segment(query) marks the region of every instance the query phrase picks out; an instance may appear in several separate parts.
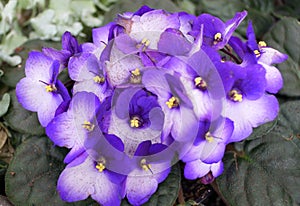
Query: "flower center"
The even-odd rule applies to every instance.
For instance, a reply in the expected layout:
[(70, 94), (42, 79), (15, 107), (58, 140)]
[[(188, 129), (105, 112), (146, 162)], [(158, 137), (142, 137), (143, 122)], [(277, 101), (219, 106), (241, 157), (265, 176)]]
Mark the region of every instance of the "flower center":
[(49, 92), (53, 92), (57, 91), (57, 89), (55, 85), (53, 84), (49, 84), (45, 86), (46, 91)]
[(240, 92), (235, 89), (234, 89), (230, 91), (229, 95), (231, 100), (235, 102), (242, 102), (243, 98), (243, 96)]
[(137, 84), (141, 83), (142, 78), (141, 77), (141, 73), (139, 69), (137, 68), (129, 73), (131, 73), (130, 79), (130, 83)]
[(143, 38), (141, 42), (136, 45), (137, 50), (138, 49), (142, 48), (144, 52), (146, 49), (150, 44), (150, 40), (146, 39), (148, 38)]
[(206, 141), (210, 143), (213, 142), (214, 138), (211, 134), (212, 133), (208, 132), (205, 134), (205, 137)]
[(99, 172), (104, 172), (102, 171), (106, 168), (105, 165), (106, 162), (104, 158), (103, 157), (99, 160), (101, 161), (98, 161), (96, 165), (96, 170), (97, 168)]
[(255, 53), (256, 57), (259, 57), (261, 54), (259, 50), (254, 50), (254, 55)]
[(145, 158), (141, 160), (140, 163), (140, 167), (145, 171), (149, 171), (149, 169), (152, 173), (151, 169), (151, 165), (147, 163), (147, 161)]
[(143, 121), (140, 117), (136, 116), (133, 116), (130, 120), (130, 126), (133, 128), (138, 128), (142, 126), (143, 125)]
[(207, 89), (207, 84), (205, 80), (204, 81), (202, 77), (196, 77), (194, 80), (195, 85), (198, 89), (205, 90)]
[(94, 130), (95, 125), (90, 122), (85, 120), (83, 124), (82, 123), (82, 127), (90, 132)]
[(105, 78), (101, 76), (98, 76), (98, 75), (93, 78), (93, 79), (95, 83), (102, 84), (105, 82)]
[(259, 41), (258, 44), (260, 47), (266, 47), (267, 45), (265, 41)]
[(171, 109), (174, 108), (179, 107), (179, 102), (180, 102), (178, 98), (174, 96), (172, 96), (166, 103), (166, 104), (170, 110)]
[(217, 43), (222, 41), (222, 34), (219, 32), (214, 35), (214, 39), (213, 43), (214, 45), (217, 44)]

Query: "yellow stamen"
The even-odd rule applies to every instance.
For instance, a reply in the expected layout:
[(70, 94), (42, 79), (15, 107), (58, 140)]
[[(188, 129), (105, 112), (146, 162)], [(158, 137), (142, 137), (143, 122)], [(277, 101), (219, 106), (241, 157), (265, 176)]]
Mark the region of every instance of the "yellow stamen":
[(140, 118), (136, 116), (134, 116), (130, 121), (130, 126), (133, 128), (140, 128), (138, 127), (142, 126), (142, 122)]
[(149, 163), (148, 165), (146, 159), (142, 159), (140, 162), (140, 165), (143, 170), (146, 171), (150, 170), (151, 172), (151, 166)]
[(172, 96), (166, 103), (166, 104), (170, 110), (171, 109), (179, 106), (179, 99), (176, 97)]
[(206, 81), (204, 81), (202, 77), (196, 77), (194, 80), (195, 86), (201, 89), (206, 89), (207, 88), (207, 84)]
[(134, 84), (138, 84), (141, 83), (142, 78), (141, 77), (141, 73), (139, 69), (137, 68), (134, 70), (129, 72), (131, 73), (130, 79), (130, 83)]
[(258, 57), (260, 56), (260, 51), (258, 50), (254, 50), (254, 54)]
[(222, 41), (222, 34), (219, 32), (214, 35), (214, 40), (213, 44), (217, 44), (218, 42)]
[(96, 170), (97, 168), (99, 172), (103, 172), (103, 171), (106, 167), (105, 168), (105, 163), (99, 162), (101, 163), (97, 163), (96, 168)]
[(92, 131), (94, 130), (95, 125), (90, 122), (85, 120), (82, 126), (82, 127), (91, 132)]
[(103, 77), (101, 77), (97, 75), (97, 77), (96, 75), (93, 79), (95, 83), (102, 84), (105, 82), (105, 78)]
[(140, 76), (141, 74), (139, 69), (137, 67), (135, 70), (131, 71), (131, 74), (135, 76)]
[(205, 135), (206, 142), (207, 140), (209, 143), (213, 142), (214, 138), (211, 134), (210, 132), (207, 132)]
[(57, 89), (54, 84), (48, 84), (50, 85), (46, 85), (45, 88), (47, 92), (52, 92), (57, 91)]
[(267, 45), (265, 41), (259, 41), (258, 44), (260, 47), (266, 47)]
[(150, 40), (146, 39), (148, 38), (143, 38), (141, 42), (141, 43), (147, 47), (150, 45)]
[(243, 98), (243, 95), (236, 90), (234, 89), (230, 91), (229, 95), (231, 99), (232, 100), (236, 102), (242, 102)]

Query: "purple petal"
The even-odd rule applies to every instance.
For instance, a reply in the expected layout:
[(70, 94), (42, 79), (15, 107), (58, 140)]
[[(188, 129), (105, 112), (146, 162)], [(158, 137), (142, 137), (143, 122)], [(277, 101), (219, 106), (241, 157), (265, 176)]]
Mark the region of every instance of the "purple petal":
[(61, 50), (61, 51), (51, 48), (43, 48), (42, 51), (44, 54), (50, 57), (55, 60), (58, 60), (60, 62), (61, 66), (60, 70), (64, 69), (67, 66), (69, 57), (71, 56), (71, 52), (66, 50)]
[(84, 122), (87, 121), (93, 122), (96, 111), (100, 104), (100, 103), (97, 97), (91, 93), (82, 92), (76, 94), (71, 101), (68, 111), (57, 116), (51, 122), (46, 128), (46, 132), (50, 139), (56, 144), (62, 147), (72, 148), (76, 146), (74, 145), (79, 145), (79, 148), (83, 147), (84, 139), (86, 136), (88, 131), (83, 127)]
[(82, 145), (76, 144), (74, 144), (74, 145), (69, 152), (65, 157), (64, 159), (64, 163), (68, 164), (69, 163), (71, 162), (85, 152), (85, 148), (82, 147)]
[(253, 65), (249, 65), (248, 67), (244, 68), (247, 72), (247, 77), (244, 79), (243, 79), (240, 87), (242, 91), (247, 97), (248, 99), (253, 100), (257, 99), (263, 95), (265, 91), (266, 85), (266, 81), (265, 77), (266, 71), (261, 65), (257, 64)]
[(90, 158), (86, 158), (84, 162), (78, 165), (70, 167), (71, 166), (67, 166), (61, 174), (58, 180), (57, 189), (63, 201), (72, 202), (86, 199), (89, 195), (100, 204), (109, 206), (112, 205), (120, 205), (121, 199), (121, 187), (120, 183), (121, 177), (114, 181), (119, 182), (119, 184), (113, 183), (109, 178), (109, 171), (105, 170), (103, 172), (99, 172), (95, 167), (95, 163)]
[(135, 55), (130, 55), (126, 56), (119, 53), (117, 55), (113, 57), (112, 56), (110, 57), (115, 59), (108, 62), (107, 61), (106, 70), (110, 85), (115, 86), (121, 85), (127, 81), (129, 76), (131, 75), (130, 71), (132, 71), (138, 68), (139, 69), (143, 69), (143, 65), (139, 57)]
[(233, 33), (239, 25), (247, 15), (247, 11), (244, 11), (236, 13), (233, 19), (228, 20), (225, 24), (225, 29), (224, 34), (225, 42), (227, 43), (232, 35)]
[[(139, 88), (128, 88), (121, 92), (119, 96), (117, 97), (115, 109), (116, 113), (117, 116), (122, 119), (129, 119), (130, 117), (130, 113), (129, 109), (130, 107), (130, 103), (133, 99), (133, 97), (140, 91), (144, 91)], [(117, 92), (114, 93), (117, 94)], [(117, 91), (116, 89), (115, 91)]]
[(31, 111), (38, 112), (38, 117), (40, 122), (44, 127), (54, 118), (56, 110), (63, 101), (62, 97), (58, 94), (54, 92), (47, 92), (43, 83), (36, 81), (38, 80), (33, 80), (26, 77), (26, 78), (21, 79), (21, 81), (17, 84), (16, 89), (16, 95), (20, 103), (24, 108), (29, 110)]
[(232, 136), (228, 142), (233, 142), (240, 141), (244, 139), (250, 135), (252, 131), (252, 127), (256, 127), (267, 122), (274, 120), (278, 114), (279, 108), (278, 102), (276, 98), (272, 95), (265, 94), (260, 98), (256, 100), (252, 101), (245, 98), (242, 102), (238, 103), (230, 101), (227, 101), (228, 105), (223, 115), (231, 119), (234, 123), (234, 130)]
[(157, 95), (160, 98), (164, 99), (168, 99), (170, 90), (169, 86), (164, 76), (165, 72), (160, 71), (153, 69), (152, 69), (144, 72), (142, 79), (143, 84), (145, 85), (146, 89)]
[(199, 126), (198, 120), (197, 119), (193, 110), (185, 107), (180, 107), (180, 111), (176, 112), (172, 112), (174, 116), (172, 116), (173, 126), (171, 132), (171, 133), (173, 137), (176, 141), (184, 142), (189, 141), (193, 142), (196, 138)]
[(202, 151), (198, 151), (201, 153), (200, 158), (201, 161), (207, 164), (217, 163), (217, 162), (221, 161), (224, 155), (225, 151), (226, 144), (222, 142), (218, 142), (215, 140), (212, 141), (214, 142), (205, 142), (205, 144)]
[(82, 53), (81, 55), (77, 55), (70, 58), (69, 64), (68, 69), (69, 67), (69, 74), (71, 79), (77, 81), (81, 81), (85, 80), (92, 79), (95, 75), (90, 72), (89, 69), (92, 68), (99, 68), (99, 64), (96, 57), (92, 54), (88, 53)]
[(92, 79), (88, 80), (85, 80), (80, 82), (76, 82), (73, 87), (73, 94), (75, 94), (79, 92), (90, 92), (94, 94), (98, 97), (101, 102), (108, 96), (111, 94), (111, 90), (107, 89), (107, 83), (101, 84), (97, 83)]
[(98, 28), (94, 28), (92, 31), (93, 43), (98, 47), (105, 46), (104, 42), (105, 43), (108, 44), (108, 40), (110, 29), (111, 27), (115, 25), (116, 24), (112, 22), (104, 26)]
[(133, 177), (128, 176), (126, 182), (126, 188), (127, 198), (129, 202), (133, 205), (138, 206), (136, 205), (141, 205), (149, 200), (149, 199), (152, 195), (157, 190), (158, 184), (157, 180), (153, 178), (149, 177), (139, 177), (131, 176)]
[(68, 51), (73, 55), (82, 51), (81, 48), (78, 43), (77, 39), (73, 36), (72, 35), (70, 32), (65, 32), (62, 37), (62, 49)]
[(188, 54), (191, 49), (192, 45), (183, 35), (180, 30), (172, 29), (170, 28), (166, 30), (161, 34), (160, 39), (158, 43), (158, 50), (161, 52), (169, 54), (175, 56), (173, 55), (178, 55), (183, 56)]
[(272, 66), (270, 66), (261, 62), (259, 63), (265, 68), (266, 72), (266, 76), (265, 76), (267, 83), (266, 87), (266, 91), (274, 94), (278, 92), (283, 86), (283, 81), (282, 76), (280, 72), (276, 67)]
[(70, 113), (79, 120), (85, 120), (89, 121), (93, 119), (100, 105), (100, 101), (99, 100), (93, 93), (84, 92), (80, 92), (75, 95), (74, 96), (70, 104), (70, 106), (68, 112)]
[(219, 176), (223, 173), (224, 167), (223, 163), (221, 160), (220, 162), (212, 164), (211, 166), (211, 170), (212, 174), (215, 178)]
[(62, 147), (72, 148), (76, 146), (76, 145), (80, 145), (83, 146), (83, 140), (86, 135), (84, 129), (85, 128), (77, 128), (77, 126), (74, 121), (74, 117), (72, 114), (68, 113), (62, 113), (54, 118), (48, 125), (46, 129), (46, 133), (49, 138), (53, 141), (55, 145)]
[(247, 44), (249, 48), (253, 51), (255, 50), (259, 50), (255, 35), (254, 30), (252, 25), (252, 21), (249, 21), (247, 31), (247, 37), (248, 39)]
[(163, 128), (165, 115), (160, 107), (154, 107), (149, 113), (150, 128), (154, 130), (161, 131)]
[[(161, 33), (168, 28), (170, 28), (179, 29), (180, 25), (179, 19), (177, 15), (173, 14), (174, 15), (171, 15), (162, 10), (154, 10), (148, 12), (144, 14), (139, 18), (136, 15), (133, 19), (130, 30), (130, 36), (134, 36), (134, 37), (137, 41), (141, 41), (145, 38), (149, 40), (150, 41), (149, 48), (153, 49), (157, 49), (157, 44), (159, 40)], [(160, 19), (159, 24), (157, 24), (157, 19)]]
[(60, 80), (58, 80), (56, 81), (57, 93), (60, 94), (64, 101), (69, 101), (71, 99), (67, 89), (64, 85)]
[(52, 65), (54, 61), (51, 58), (40, 52), (33, 51), (29, 53), (29, 56), (26, 62), (25, 69), (25, 73), (27, 78), (28, 77), (38, 81), (41, 80), (47, 83), (50, 83), (53, 73), (52, 69), (53, 69)]
[[(56, 110), (62, 102), (62, 99), (60, 95), (56, 94), (51, 94), (44, 97), (48, 97), (43, 99), (45, 101), (50, 105), (48, 105), (39, 107), (37, 112), (39, 121), (43, 127), (46, 127), (51, 120), (55, 117)], [(41, 99), (41, 96), (40, 97)]]
[(33, 80), (29, 78), (25, 77), (25, 78), (21, 79), (16, 86), (16, 95), (18, 100), (23, 107), (28, 110), (36, 112), (42, 106), (46, 106), (50, 102), (45, 102), (45, 97), (48, 101), (49, 99), (50, 98), (46, 96), (52, 95), (52, 94), (46, 91), (45, 87), (46, 85), (42, 83), (37, 80)]
[(135, 15), (142, 16), (144, 14), (153, 10), (155, 10), (151, 8), (146, 5), (143, 5), (141, 8), (134, 13), (132, 14)]
[(261, 48), (261, 56), (260, 56), (258, 61), (268, 65), (277, 64), (281, 63), (286, 60), (288, 59), (288, 55), (281, 53), (275, 49), (268, 47), (265, 47)]
[(125, 34), (117, 36), (114, 40), (115, 43), (117, 48), (121, 51), (126, 54), (131, 54), (136, 53), (138, 52), (137, 43), (136, 41), (132, 39), (129, 35)]
[(147, 156), (149, 152), (149, 150), (151, 146), (151, 141), (149, 140), (147, 141), (145, 141), (139, 144), (136, 150), (134, 155), (137, 156)]
[(211, 164), (206, 164), (202, 162), (200, 161), (202, 160), (196, 160), (194, 161), (193, 161), (186, 163), (184, 170), (184, 174), (185, 178), (192, 180), (194, 180), (201, 177), (205, 176), (206, 174), (210, 172)]

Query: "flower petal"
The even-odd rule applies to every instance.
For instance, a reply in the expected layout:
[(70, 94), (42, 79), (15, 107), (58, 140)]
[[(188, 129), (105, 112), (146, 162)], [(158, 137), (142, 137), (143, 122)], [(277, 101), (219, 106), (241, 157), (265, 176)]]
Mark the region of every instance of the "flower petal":
[(272, 95), (265, 94), (260, 98), (256, 100), (252, 101), (247, 99), (245, 99), (241, 102), (238, 103), (230, 101), (227, 101), (228, 104), (224, 111), (223, 115), (231, 119), (234, 123), (234, 129), (233, 134), (229, 141), (230, 142), (235, 142), (244, 139), (250, 135), (252, 131), (252, 127), (256, 127), (267, 122), (274, 120), (278, 114), (279, 108), (278, 102), (276, 98)]
[(126, 191), (128, 200), (133, 206), (141, 205), (149, 200), (153, 193), (157, 190), (158, 184), (157, 180), (153, 178), (150, 177), (152, 176), (144, 177), (128, 176), (126, 182)]
[(194, 180), (201, 177), (205, 176), (208, 172), (209, 173), (211, 166), (210, 164), (206, 164), (202, 162), (200, 161), (202, 160), (196, 160), (186, 163), (186, 164), (184, 168), (184, 174), (185, 178), (192, 180)]
[(99, 172), (95, 167), (95, 163), (91, 159), (87, 157), (82, 156), (78, 158), (86, 158), (85, 161), (78, 165), (74, 166), (67, 166), (63, 171), (58, 179), (57, 188), (60, 195), (63, 200), (68, 202), (72, 202), (86, 199), (87, 197), (91, 195), (91, 197), (99, 203), (105, 206), (116, 205), (120, 205), (121, 199), (121, 182), (123, 178), (119, 177), (113, 181), (119, 182), (119, 184), (113, 183), (109, 178), (110, 172), (106, 170)]

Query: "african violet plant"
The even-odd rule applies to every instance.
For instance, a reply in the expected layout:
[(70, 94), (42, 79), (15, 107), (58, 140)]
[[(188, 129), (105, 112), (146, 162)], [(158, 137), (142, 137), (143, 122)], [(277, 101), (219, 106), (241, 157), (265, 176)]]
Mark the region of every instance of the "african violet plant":
[[(193, 180), (199, 178), (205, 184), (209, 184), (224, 171), (222, 160), (227, 144), (244, 140), (252, 133), (253, 128), (275, 119), (280, 109), (275, 95), (282, 86), (282, 76), (274, 65), (285, 61), (288, 56), (270, 47), (263, 41), (257, 42), (251, 21), (248, 24), (246, 41), (234, 35), (234, 31), (247, 15), (246, 11), (239, 12), (231, 19), (225, 22), (209, 14), (193, 15), (184, 12), (172, 13), (143, 6), (138, 11), (119, 14), (114, 21), (92, 31), (93, 42), (80, 43), (68, 32), (64, 33), (62, 40), (62, 49), (45, 48), (41, 51), (30, 51), (25, 68), (26, 77), (17, 84), (16, 91), (17, 98), (24, 108), (37, 113), (41, 125), (46, 128), (46, 134), (57, 146), (70, 148), (64, 160), (67, 165), (60, 175), (57, 184), (57, 190), (62, 200), (72, 202), (86, 199), (90, 196), (101, 205), (120, 205), (122, 199), (126, 197), (131, 205), (141, 205), (148, 201), (171, 171), (171, 166), (180, 160), (185, 163), (184, 172), (185, 178)], [(70, 81), (64, 85), (58, 78), (59, 74), (67, 69)]]

